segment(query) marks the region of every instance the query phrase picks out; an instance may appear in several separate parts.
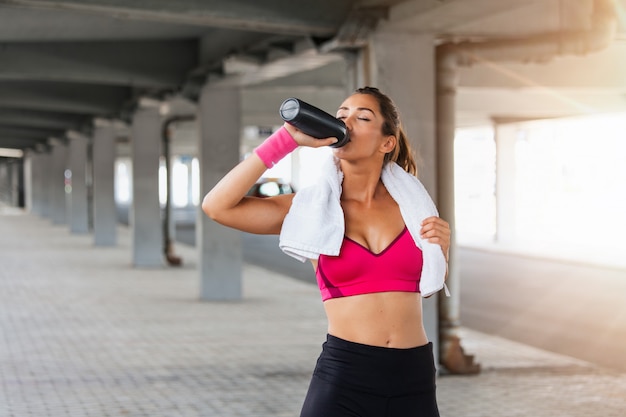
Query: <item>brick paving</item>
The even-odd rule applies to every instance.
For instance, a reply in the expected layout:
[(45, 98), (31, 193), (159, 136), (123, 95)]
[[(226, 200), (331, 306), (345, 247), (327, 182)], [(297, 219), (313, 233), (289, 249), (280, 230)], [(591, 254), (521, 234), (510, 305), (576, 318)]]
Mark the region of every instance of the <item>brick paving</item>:
[[(297, 416), (325, 333), (325, 317), (316, 287), (248, 264), (244, 268), (244, 298), (236, 302), (203, 302), (198, 299), (199, 279), (196, 269), (196, 250), (179, 244), (175, 249), (185, 260), (181, 268), (132, 269), (129, 230), (120, 227), (118, 247), (96, 249), (91, 235), (71, 235), (65, 226), (54, 226), (47, 220), (0, 205), (0, 417), (123, 416), (179, 417)], [(437, 380), (441, 417), (582, 417), (626, 415), (626, 374), (595, 367), (590, 364), (463, 328), (463, 343), (467, 352), (474, 354), (484, 370), (477, 376), (442, 376)]]

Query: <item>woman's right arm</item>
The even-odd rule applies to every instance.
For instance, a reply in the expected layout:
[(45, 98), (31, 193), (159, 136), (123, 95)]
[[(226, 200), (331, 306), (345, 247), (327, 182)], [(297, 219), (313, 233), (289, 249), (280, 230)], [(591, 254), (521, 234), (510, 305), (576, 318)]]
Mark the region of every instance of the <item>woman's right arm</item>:
[[(284, 219), (291, 205), (293, 194), (264, 198), (246, 196), (248, 190), (252, 187), (265, 171), (270, 163), (267, 156), (268, 146), (266, 145), (265, 152), (259, 150), (266, 144), (263, 144), (250, 156), (236, 166), (218, 182), (215, 186), (204, 198), (202, 205), (203, 212), (212, 219), (223, 225), (247, 232), (259, 234), (279, 234)], [(289, 124), (283, 126), (298, 146), (309, 146), (316, 147), (329, 145), (337, 141), (334, 137), (320, 140), (304, 134)], [(273, 151), (272, 145), (269, 146), (269, 153)]]

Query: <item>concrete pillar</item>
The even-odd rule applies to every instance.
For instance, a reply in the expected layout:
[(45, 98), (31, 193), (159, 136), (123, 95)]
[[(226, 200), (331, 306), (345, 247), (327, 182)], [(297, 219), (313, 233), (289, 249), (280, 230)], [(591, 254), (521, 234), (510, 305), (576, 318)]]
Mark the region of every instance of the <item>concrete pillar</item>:
[(115, 141), (115, 133), (114, 126), (110, 123), (106, 121), (96, 121), (93, 139), (93, 220), (94, 242), (95, 246), (114, 246), (117, 242), (117, 227), (116, 211), (114, 189), (114, 175), (116, 150)]
[(418, 176), (433, 198), (437, 199), (437, 189), (435, 121), (435, 49), (433, 36), (399, 33), (382, 33), (374, 36), (368, 53), (371, 64), (369, 72), (371, 85), (379, 88), (393, 99), (400, 111), (403, 127), (418, 158)]
[(34, 182), (33, 199), (37, 200), (38, 213), (41, 217), (50, 218), (51, 209), (50, 196), (50, 184), (53, 176), (49, 175), (52, 164), (52, 157), (51, 152), (43, 152), (37, 153), (36, 159), (37, 163), (33, 167), (33, 180)]
[(193, 162), (193, 157), (189, 156), (184, 158), (184, 162), (187, 167), (188, 171), (187, 186), (188, 190), (187, 191), (188, 198), (187, 207), (190, 207), (194, 205), (193, 199), (194, 193), (194, 187)]
[[(200, 131), (198, 149), (201, 196), (205, 194), (231, 169), (239, 162), (240, 122), (240, 91), (233, 87), (214, 87), (207, 85), (202, 89), (197, 117)], [(201, 291), (200, 297), (204, 300), (233, 300), (240, 299), (242, 294), (242, 253), (241, 232), (222, 226), (211, 220), (199, 210), (198, 216), (196, 241), (199, 252)]]
[(505, 245), (514, 243), (516, 238), (516, 168), (515, 159), (516, 127), (512, 125), (507, 125), (499, 124), (495, 126), (496, 152), (496, 239), (498, 244)]
[(61, 225), (66, 223), (66, 204), (65, 173), (67, 167), (68, 147), (62, 140), (54, 140), (52, 143), (51, 161), (50, 171), (48, 172), (49, 178), (50, 218), (53, 224)]
[(77, 234), (84, 234), (89, 232), (88, 215), (88, 198), (86, 178), (87, 176), (87, 154), (88, 138), (79, 134), (71, 134), (69, 140), (69, 156), (68, 160), (71, 173), (71, 191), (69, 195), (67, 216), (71, 232)]
[(460, 279), (459, 264), (457, 258), (455, 230), (454, 173), (454, 143), (456, 128), (455, 114), (456, 94), (458, 75), (455, 56), (440, 49), (437, 59), (437, 72), (436, 85), (437, 89), (436, 104), (437, 148), (436, 156), (437, 170), (438, 205), (441, 217), (447, 220), (453, 233), (450, 246), (447, 284), (449, 288), (451, 296), (447, 297), (439, 294), (439, 331), (441, 342), (439, 347), (440, 361), (449, 372), (456, 374), (472, 374), (480, 371), (479, 365), (473, 363), (473, 355), (466, 355), (461, 345), (461, 339), (459, 335), (460, 321)]
[[(356, 74), (349, 78), (360, 82), (359, 88), (366, 85), (377, 87), (392, 98), (399, 109), (403, 126), (412, 147), (417, 154), (418, 176), (436, 202), (437, 195), (435, 119), (435, 53), (434, 40), (431, 35), (423, 35), (400, 33), (377, 33), (372, 36), (369, 46), (361, 53), (362, 64), (355, 67)], [(424, 322), (428, 336), (433, 343), (437, 357), (439, 341), (438, 324), (438, 297), (431, 297), (423, 300)]]
[(0, 202), (4, 202), (7, 204), (11, 205), (12, 203), (11, 185), (12, 181), (12, 174), (11, 165), (8, 160), (0, 159)]
[(28, 149), (30, 150), (25, 150), (24, 157), (23, 173), (24, 179), (24, 206), (26, 211), (33, 213), (35, 213), (33, 206), (33, 179), (32, 175), (33, 171), (33, 166), (35, 151)]
[(141, 107), (137, 109), (133, 117), (131, 131), (132, 174), (133, 186), (133, 200), (130, 217), (130, 223), (132, 234), (132, 257), (133, 265), (139, 267), (160, 267), (164, 266), (162, 242), (163, 236), (161, 224), (161, 212), (159, 200), (159, 160), (161, 153), (161, 118), (155, 105), (154, 107)]
[(37, 215), (41, 215), (42, 209), (42, 197), (41, 176), (39, 175), (39, 171), (41, 164), (41, 157), (40, 153), (34, 150), (28, 150), (26, 154), (25, 175), (26, 199), (26, 209), (30, 212)]
[[(437, 116), (439, 141), (438, 160), (440, 164), (438, 171), (439, 183), (440, 211), (449, 223), (452, 231), (455, 231), (454, 178), (454, 150), (455, 124), (455, 108), (457, 77), (457, 67), (451, 60), (442, 59), (438, 66), (439, 75), (438, 84)], [(441, 298), (441, 330), (442, 344), (440, 353), (445, 364), (452, 349), (453, 340), (458, 339), (457, 331), (460, 325), (460, 282), (456, 254), (456, 240), (453, 232), (449, 256), (449, 263), (447, 284), (451, 292), (451, 298)]]
[(0, 159), (0, 201), (1, 201), (10, 206), (13, 206), (13, 198), (12, 189), (13, 177), (12, 162), (7, 159)]
[(22, 159), (17, 159), (10, 164), (11, 174), (11, 184), (12, 202), (13, 206), (18, 207), (24, 207), (24, 170), (23, 172), (24, 160)]

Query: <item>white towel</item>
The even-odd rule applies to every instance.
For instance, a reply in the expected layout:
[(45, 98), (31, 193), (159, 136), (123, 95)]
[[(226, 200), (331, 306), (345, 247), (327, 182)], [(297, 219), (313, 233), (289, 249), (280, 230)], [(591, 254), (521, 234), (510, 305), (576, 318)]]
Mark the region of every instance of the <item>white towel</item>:
[[(298, 191), (293, 199), (291, 208), (284, 220), (280, 235), (279, 246), (287, 254), (303, 262), (309, 259), (317, 259), (320, 254), (331, 256), (339, 255), (345, 232), (345, 223), (340, 201), (343, 176), (337, 159), (333, 157), (322, 167), (322, 174), (317, 184)], [(420, 285), (420, 291), (423, 297), (428, 297), (445, 287), (446, 261), (440, 246), (429, 242), (420, 237), (421, 223), (425, 218), (438, 215), (437, 209), (422, 183), (395, 163), (389, 162), (383, 169), (381, 179), (390, 194), (399, 206), (404, 221), (417, 246), (422, 250), (424, 260)]]

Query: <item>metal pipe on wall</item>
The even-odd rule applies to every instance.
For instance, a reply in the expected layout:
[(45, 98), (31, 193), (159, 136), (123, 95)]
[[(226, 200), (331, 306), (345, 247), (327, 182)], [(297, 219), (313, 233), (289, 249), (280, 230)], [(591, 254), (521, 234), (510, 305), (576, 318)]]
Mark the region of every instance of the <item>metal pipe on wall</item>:
[(176, 122), (192, 121), (197, 118), (193, 115), (180, 115), (170, 117), (164, 121), (162, 129), (162, 151), (165, 162), (166, 174), (166, 200), (162, 225), (163, 229), (163, 252), (169, 266), (180, 266), (182, 263), (182, 258), (174, 254), (173, 245), (173, 240), (170, 233), (172, 188), (172, 173), (170, 147), (171, 137), (170, 126)]

